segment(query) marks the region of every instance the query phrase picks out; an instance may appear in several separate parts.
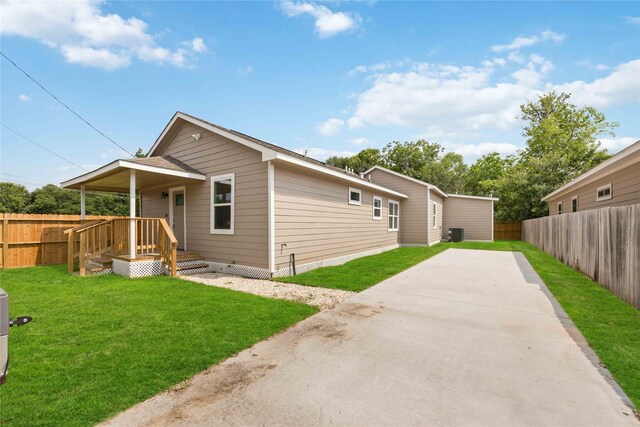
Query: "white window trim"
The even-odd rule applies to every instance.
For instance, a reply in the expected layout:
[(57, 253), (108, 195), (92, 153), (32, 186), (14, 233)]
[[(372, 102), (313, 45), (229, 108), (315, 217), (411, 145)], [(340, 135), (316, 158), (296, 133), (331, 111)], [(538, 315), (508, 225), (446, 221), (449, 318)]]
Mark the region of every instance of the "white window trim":
[[(377, 196), (373, 196), (372, 199), (372, 219), (375, 220), (381, 221), (382, 219), (382, 213), (383, 201), (382, 197)], [(375, 202), (376, 200), (380, 201), (380, 205), (379, 210), (380, 215), (378, 216), (375, 215), (376, 208), (375, 206)]]
[[(356, 205), (360, 206), (362, 203), (362, 191), (359, 189), (351, 187), (349, 187), (348, 198), (348, 203), (351, 205)], [(359, 199), (358, 201), (354, 201), (351, 199), (351, 195), (352, 191), (354, 193), (358, 193), (359, 195)]]
[[(211, 187), (210, 196), (210, 234), (234, 235), (235, 219), (235, 173), (222, 175), (214, 176), (210, 178)], [(231, 179), (231, 203), (220, 204), (216, 206), (222, 206), (231, 205), (231, 225), (229, 230), (217, 229), (214, 228), (215, 221), (214, 194), (214, 183), (217, 181), (227, 180), (225, 179)]]
[(437, 211), (438, 203), (434, 201), (432, 203), (432, 209), (433, 211), (431, 216), (432, 224), (432, 229), (437, 229)]
[(564, 213), (563, 204), (563, 202), (558, 202), (557, 205), (557, 214), (560, 215)]
[[(608, 184), (597, 188), (596, 193), (596, 198), (597, 202), (604, 201), (612, 199), (613, 192), (612, 189), (612, 184), (610, 183)], [(598, 193), (602, 190), (604, 190), (608, 188), (609, 190), (609, 195), (604, 196), (602, 197), (598, 197)]]
[[(578, 212), (579, 209), (579, 205), (578, 196), (573, 196), (571, 199), (571, 212), (577, 212)], [(573, 208), (573, 203), (574, 199), (576, 203), (576, 210), (574, 211)]]
[(396, 204), (398, 207), (397, 221), (398, 225), (397, 228), (392, 228), (388, 227), (388, 232), (395, 232), (399, 231), (400, 222), (399, 221), (400, 213), (399, 202), (391, 199), (388, 199), (387, 206), (388, 212), (387, 223), (387, 227), (388, 225), (388, 221), (390, 217), (396, 217), (395, 215), (391, 215), (388, 204), (389, 205), (391, 203)]

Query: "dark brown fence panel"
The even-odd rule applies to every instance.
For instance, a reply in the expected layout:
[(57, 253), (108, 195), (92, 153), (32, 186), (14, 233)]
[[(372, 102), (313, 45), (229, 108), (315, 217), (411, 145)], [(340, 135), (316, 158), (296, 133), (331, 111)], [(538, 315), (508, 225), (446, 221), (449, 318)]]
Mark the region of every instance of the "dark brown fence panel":
[(495, 221), (494, 224), (494, 240), (521, 240), (521, 231), (522, 223), (519, 221)]
[[(64, 230), (71, 228), (82, 223), (79, 215), (50, 215), (28, 214), (0, 214), (0, 234), (1, 238), (0, 267), (7, 268), (66, 263), (67, 261), (67, 238), (64, 234)], [(85, 221), (115, 218), (106, 216), (93, 216), (87, 215)]]
[(621, 207), (610, 207), (552, 216), (523, 221), (522, 239), (534, 245), (598, 282), (613, 293), (640, 310), (640, 204)]

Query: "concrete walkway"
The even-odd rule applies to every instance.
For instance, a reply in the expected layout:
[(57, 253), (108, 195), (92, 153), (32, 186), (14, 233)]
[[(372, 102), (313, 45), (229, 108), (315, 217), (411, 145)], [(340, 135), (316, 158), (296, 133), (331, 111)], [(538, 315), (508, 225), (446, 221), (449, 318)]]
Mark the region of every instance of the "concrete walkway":
[(367, 425), (511, 425), (640, 426), (619, 389), (603, 372), (564, 314), (553, 303), (522, 255), (517, 253), (451, 249), (339, 304), (334, 310), (324, 311), (198, 375), (186, 383), (138, 405), (109, 421), (108, 425)]

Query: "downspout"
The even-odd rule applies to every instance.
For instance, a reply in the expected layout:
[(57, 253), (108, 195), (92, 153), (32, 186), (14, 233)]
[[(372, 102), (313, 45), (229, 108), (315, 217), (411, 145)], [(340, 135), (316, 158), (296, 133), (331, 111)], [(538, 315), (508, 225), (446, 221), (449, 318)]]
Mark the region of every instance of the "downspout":
[(431, 204), (431, 196), (430, 198), (431, 187), (427, 187), (427, 204), (426, 215), (427, 237), (427, 246), (431, 246), (431, 228), (430, 224), (431, 218), (430, 214)]
[(268, 178), (268, 255), (270, 276), (272, 277), (275, 272), (275, 175), (274, 166), (270, 160), (267, 164)]

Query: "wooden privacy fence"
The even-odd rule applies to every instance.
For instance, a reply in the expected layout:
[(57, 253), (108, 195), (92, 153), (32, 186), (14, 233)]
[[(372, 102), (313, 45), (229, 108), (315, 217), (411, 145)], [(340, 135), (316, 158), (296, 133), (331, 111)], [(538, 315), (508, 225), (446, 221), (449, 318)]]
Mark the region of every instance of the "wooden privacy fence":
[(527, 220), (523, 222), (523, 240), (531, 243), (570, 266), (582, 272), (601, 284), (613, 293), (636, 308), (640, 309), (640, 205), (604, 208)]
[(493, 236), (494, 240), (521, 240), (522, 221), (494, 221), (494, 234)]
[(67, 262), (67, 238), (63, 231), (83, 223), (99, 219), (111, 219), (117, 217), (109, 216), (91, 216), (87, 215), (85, 220), (81, 221), (79, 215), (50, 215), (28, 214), (0, 214), (0, 225), (1, 247), (0, 266), (4, 268), (21, 267), (65, 263)]

